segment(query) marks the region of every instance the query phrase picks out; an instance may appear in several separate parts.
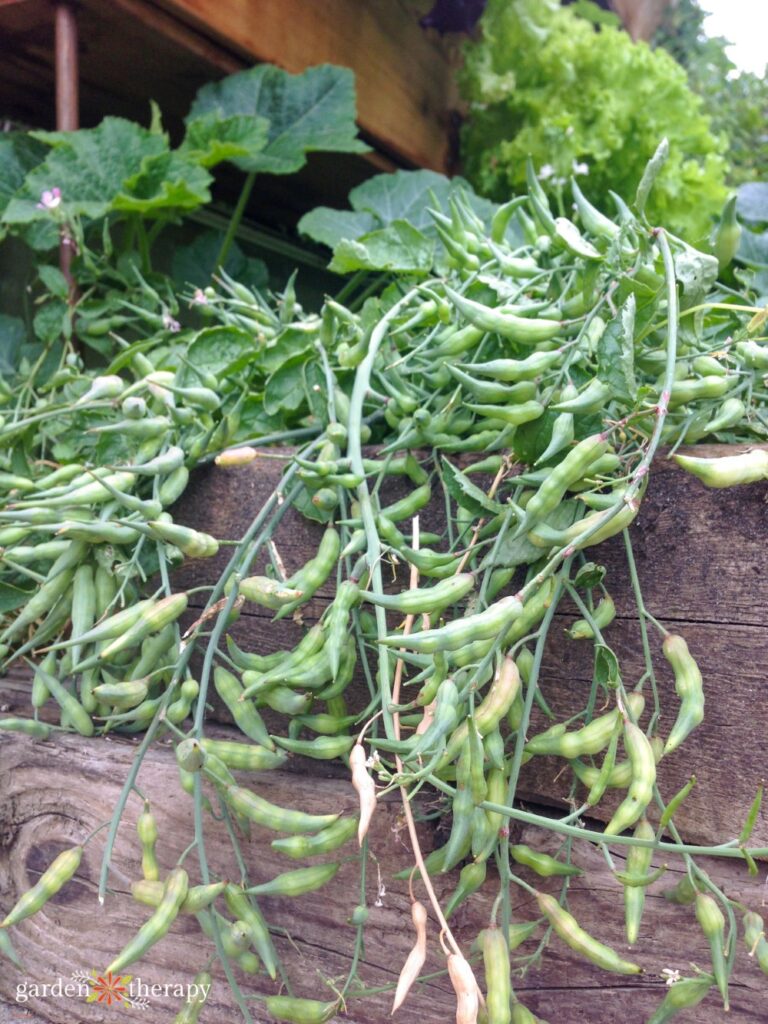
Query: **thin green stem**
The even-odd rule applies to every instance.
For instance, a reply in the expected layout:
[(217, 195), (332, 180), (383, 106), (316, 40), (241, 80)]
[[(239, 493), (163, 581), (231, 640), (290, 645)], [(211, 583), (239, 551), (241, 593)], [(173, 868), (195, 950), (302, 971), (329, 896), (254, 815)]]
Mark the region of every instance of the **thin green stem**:
[(235, 208), (231, 217), (215, 263), (217, 269), (224, 266), (239, 227), (242, 220), (256, 180), (256, 172), (250, 172), (245, 179)]

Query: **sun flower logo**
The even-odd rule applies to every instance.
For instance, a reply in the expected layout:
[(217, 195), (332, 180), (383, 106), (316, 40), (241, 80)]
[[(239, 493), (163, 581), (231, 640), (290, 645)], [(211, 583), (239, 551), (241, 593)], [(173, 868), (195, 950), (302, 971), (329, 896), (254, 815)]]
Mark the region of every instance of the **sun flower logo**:
[(132, 1006), (128, 988), (132, 976), (114, 975), (110, 971), (103, 975), (92, 969), (88, 982), (91, 990), (85, 1001), (91, 1003), (96, 1002), (109, 1006), (116, 1004), (127, 1008)]

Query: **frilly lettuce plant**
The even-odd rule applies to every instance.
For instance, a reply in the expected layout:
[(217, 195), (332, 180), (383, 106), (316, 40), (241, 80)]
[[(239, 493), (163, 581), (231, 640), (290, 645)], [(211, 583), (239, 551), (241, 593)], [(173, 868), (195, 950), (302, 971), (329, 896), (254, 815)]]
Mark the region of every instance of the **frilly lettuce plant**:
[[(530, 155), (556, 198), (573, 172), (585, 174), (582, 187), (597, 204), (605, 203), (609, 191), (632, 195), (662, 136), (670, 140), (670, 157), (656, 184), (648, 214), (694, 243), (703, 243), (726, 198), (725, 137), (714, 136), (700, 99), (689, 88), (685, 71), (666, 53), (635, 42), (599, 10), (599, 25), (552, 0), (488, 0), (477, 41), (467, 44), (460, 84), (471, 110), (462, 135), (464, 170), (479, 191), (497, 199), (524, 189), (526, 158)], [(593, 5), (582, 3), (578, 11), (588, 11)]]

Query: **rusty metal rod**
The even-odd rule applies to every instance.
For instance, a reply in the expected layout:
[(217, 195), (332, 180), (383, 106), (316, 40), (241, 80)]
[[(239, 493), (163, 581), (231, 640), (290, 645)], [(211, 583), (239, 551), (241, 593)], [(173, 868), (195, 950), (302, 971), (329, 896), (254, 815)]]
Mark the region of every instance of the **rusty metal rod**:
[[(55, 5), (55, 78), (56, 128), (60, 131), (73, 131), (79, 128), (79, 82), (77, 21), (75, 9), (68, 3), (62, 2)], [(60, 247), (59, 260), (61, 270), (69, 285), (69, 298), (72, 305), (76, 299), (75, 284), (71, 274), (72, 251), (69, 237), (63, 233)]]

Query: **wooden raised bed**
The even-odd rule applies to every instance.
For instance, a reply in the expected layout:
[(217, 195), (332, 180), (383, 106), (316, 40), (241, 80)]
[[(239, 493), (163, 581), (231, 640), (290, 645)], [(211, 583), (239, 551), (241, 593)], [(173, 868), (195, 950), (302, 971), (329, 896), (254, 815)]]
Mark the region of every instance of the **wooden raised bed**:
[[(678, 753), (662, 760), (659, 787), (667, 800), (695, 770), (698, 782), (676, 819), (685, 842), (707, 845), (736, 837), (766, 766), (764, 750), (768, 716), (764, 693), (768, 648), (765, 536), (766, 485), (711, 492), (663, 460), (655, 469), (643, 508), (631, 530), (647, 608), (686, 637), (702, 669), (707, 696), (707, 719)], [(0, 900), (8, 906), (62, 847), (71, 845), (110, 815), (136, 744), (126, 739), (82, 740), (72, 735), (37, 744), (21, 737), (0, 737)], [(578, 959), (556, 939), (516, 989), (524, 1002), (542, 1018), (573, 1023), (643, 1022), (664, 995), (663, 968), (689, 973), (691, 961), (706, 969), (710, 955), (690, 909), (671, 906), (660, 894), (680, 875), (676, 858), (666, 858), (670, 871), (650, 888), (640, 941), (630, 955), (646, 969), (641, 979), (608, 975)], [(95, 897), (101, 849), (96, 838), (72, 887), (16, 930), (16, 947), (28, 969), (23, 975), (4, 961), (0, 968), (0, 997), (13, 1004), (18, 983), (47, 983), (100, 966), (134, 933), (147, 914), (128, 895), (129, 881), (140, 873), (134, 825), (141, 801), (132, 797), (118, 838), (108, 900), (101, 909)], [(275, 940), (298, 994), (327, 998), (319, 976), (344, 978), (352, 952), (355, 931), (346, 923), (359, 898), (357, 861), (352, 859), (326, 889), (292, 902), (265, 901), (267, 916), (291, 935)], [(374, 818), (366, 899), (371, 910), (360, 974), (370, 988), (394, 983), (412, 941), (406, 883), (393, 880), (395, 871), (412, 863), (397, 797), (391, 795)], [(238, 537), (277, 479), (278, 465), (266, 460), (227, 474), (212, 467), (199, 471), (178, 518), (224, 537)], [(291, 759), (287, 771), (264, 773), (257, 785), (269, 800), (314, 811), (353, 810), (357, 802), (343, 765)], [(597, 849), (576, 841), (573, 858), (587, 873), (572, 883), (569, 900), (582, 925), (626, 956), (621, 891)], [(152, 800), (160, 824), (159, 857), (168, 869), (192, 836), (192, 801), (178, 791), (173, 754), (165, 743), (152, 746), (137, 784)], [(132, 971), (145, 984), (187, 983), (204, 962), (209, 947), (194, 923), (182, 921)], [(582, 694), (591, 679), (590, 655), (556, 628), (542, 683), (548, 700), (560, 714), (584, 705)], [(638, 633), (619, 540), (598, 549), (619, 614), (607, 633), (630, 682), (639, 670)], [(763, 1018), (768, 981), (739, 943), (729, 1020), (751, 1024)], [(520, 795), (530, 810), (564, 809), (567, 783), (557, 775), (560, 766), (535, 759), (522, 775)], [(398, 1019), (439, 1024), (454, 1017), (453, 995), (444, 975), (417, 986)], [(765, 898), (763, 876), (749, 877), (744, 861), (709, 858), (701, 862), (730, 896), (758, 909)], [(295, 643), (298, 627), (247, 611), (235, 627), (238, 643), (265, 651)], [(109, 1011), (78, 999), (32, 998), (23, 1006), (58, 1024), (112, 1019)], [(289, 570), (301, 564), (316, 545), (316, 529), (290, 512), (276, 537)], [(485, 923), (498, 886), (494, 871), (489, 869), (489, 881), (454, 917), (458, 937), (466, 946)], [(269, 846), (270, 836), (256, 829), (244, 855), (255, 880), (265, 879), (288, 867)], [(387, 1020), (391, 993), (366, 1001), (351, 1001), (339, 1021), (374, 1024)], [(215, 988), (201, 1021), (235, 1018), (227, 983), (217, 968)], [(18, 676), (5, 681), (1, 703), (12, 713), (26, 709), (28, 684)], [(211, 828), (209, 852), (213, 872), (234, 874), (229, 847)], [(158, 995), (141, 1016), (149, 1024), (169, 1020), (179, 1001)], [(178, 573), (179, 586), (211, 579), (217, 566), (200, 561)], [(688, 1019), (709, 1024), (722, 1021), (722, 1005), (713, 994)], [(523, 841), (553, 851), (555, 840), (533, 829), (514, 826)], [(444, 841), (434, 820), (419, 827), (424, 851)], [(276, 991), (264, 974), (250, 979), (236, 974), (248, 993)], [(439, 971), (443, 964), (432, 922), (427, 972)], [(513, 911), (516, 921), (534, 917), (529, 898), (518, 893)], [(662, 706), (675, 707), (671, 675), (661, 670)], [(768, 815), (761, 813), (751, 842), (768, 846)], [(457, 872), (437, 879), (438, 895), (447, 899), (455, 884)], [(307, 621), (317, 618), (326, 596), (307, 608)], [(366, 703), (363, 693), (352, 692), (349, 703)], [(435, 798), (425, 795), (420, 807), (435, 807)], [(618, 865), (624, 860), (620, 847), (612, 847)], [(254, 1003), (254, 1020), (267, 1019)]]

